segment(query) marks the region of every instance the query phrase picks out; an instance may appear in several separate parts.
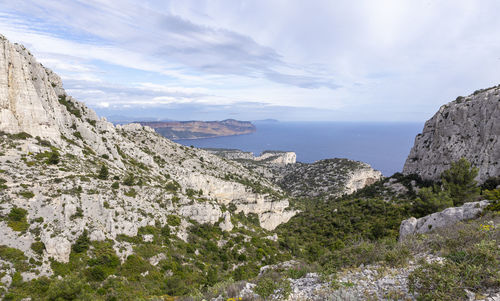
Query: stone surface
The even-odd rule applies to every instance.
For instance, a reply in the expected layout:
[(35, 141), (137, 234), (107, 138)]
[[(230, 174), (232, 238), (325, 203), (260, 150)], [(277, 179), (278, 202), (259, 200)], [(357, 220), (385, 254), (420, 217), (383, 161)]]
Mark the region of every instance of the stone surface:
[(418, 219), (413, 217), (402, 222), (400, 226), (400, 239), (404, 239), (408, 235), (419, 233), (425, 233), (435, 229), (452, 225), (462, 220), (475, 218), (489, 203), (489, 202), (485, 200), (483, 201), (466, 203), (459, 207), (451, 207), (439, 212), (434, 213)]
[(467, 97), (460, 97), (456, 100), (442, 106), (432, 118), (426, 122), (422, 133), (416, 136), (414, 145), (404, 165), (403, 173), (408, 174), (414, 173), (419, 174), (422, 178), (435, 180), (439, 178), (442, 172), (450, 167), (451, 163), (463, 157), (479, 168), (478, 180), (482, 182), (489, 177), (500, 176), (500, 85), (488, 89), (480, 90)]
[(69, 262), (69, 256), (71, 252), (71, 244), (66, 237), (58, 237), (48, 238), (46, 237), (41, 239), (45, 245), (46, 252), (48, 257), (52, 258), (57, 261), (64, 262)]

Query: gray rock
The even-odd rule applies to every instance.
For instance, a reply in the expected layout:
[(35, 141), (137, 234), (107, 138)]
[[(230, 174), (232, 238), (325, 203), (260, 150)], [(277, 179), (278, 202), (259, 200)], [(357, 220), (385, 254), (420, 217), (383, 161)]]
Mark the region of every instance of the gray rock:
[(452, 225), (460, 221), (475, 218), (489, 203), (488, 201), (484, 200), (479, 202), (472, 202), (466, 203), (460, 207), (454, 207), (448, 208), (440, 212), (434, 213), (418, 219), (412, 217), (409, 219), (402, 221), (400, 228), (400, 239), (404, 239), (408, 235), (419, 233), (424, 233), (443, 227)]
[(468, 97), (460, 97), (456, 100), (442, 106), (432, 118), (426, 122), (422, 133), (416, 136), (414, 145), (405, 163), (403, 170), (404, 175), (415, 173), (426, 179), (438, 179), (443, 171), (449, 168), (451, 163), (463, 157), (479, 168), (478, 180), (482, 182), (488, 178), (500, 175), (500, 86), (478, 91)]

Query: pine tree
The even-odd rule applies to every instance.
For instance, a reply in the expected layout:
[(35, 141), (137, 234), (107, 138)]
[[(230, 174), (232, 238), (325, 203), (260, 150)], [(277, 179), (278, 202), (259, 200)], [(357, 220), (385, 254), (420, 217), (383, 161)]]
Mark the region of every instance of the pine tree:
[(444, 190), (448, 192), (453, 201), (455, 206), (459, 206), (467, 202), (474, 201), (479, 195), (480, 189), (477, 185), (475, 178), (478, 174), (478, 168), (472, 167), (471, 163), (466, 158), (462, 158), (458, 161), (452, 163), (450, 168), (442, 173), (441, 177)]
[(106, 180), (108, 178), (109, 172), (107, 167), (105, 166), (107, 165), (102, 165), (100, 171), (98, 175), (98, 178), (102, 180)]

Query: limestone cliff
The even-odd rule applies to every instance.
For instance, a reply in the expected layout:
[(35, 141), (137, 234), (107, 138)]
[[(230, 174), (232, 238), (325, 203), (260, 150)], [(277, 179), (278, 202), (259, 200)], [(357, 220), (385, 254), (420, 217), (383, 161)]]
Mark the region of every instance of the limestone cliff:
[[(19, 249), (29, 257), (37, 256), (30, 247), (37, 240), (44, 244), (42, 265), (33, 268), (33, 273), (22, 274), (25, 279), (51, 273), (49, 257), (59, 261), (68, 261), (71, 245), (87, 229), (91, 240), (113, 240), (116, 250), (122, 259), (133, 252), (131, 243), (115, 240), (122, 235), (135, 237), (141, 227), (166, 224), (167, 218), (172, 215), (180, 217), (181, 224), (171, 229), (174, 235), (186, 240), (186, 229), (194, 223), (219, 224), (222, 230), (230, 231), (233, 227), (230, 217), (240, 212), (256, 215), (261, 227), (270, 230), (291, 218), (296, 212), (289, 209), (288, 202), (280, 188), (234, 161), (225, 160), (206, 151), (182, 146), (164, 138), (149, 127), (136, 124), (114, 126), (104, 118), (99, 118), (93, 110), (66, 94), (61, 80), (55, 73), (39, 64), (24, 46), (11, 43), (0, 35), (0, 199), (2, 203), (0, 210), (0, 244)], [(26, 228), (15, 227), (5, 218), (16, 207), (26, 211)]]
[(489, 89), (479, 90), (467, 97), (459, 97), (454, 101), (442, 106), (432, 118), (426, 122), (422, 133), (417, 135), (414, 145), (406, 161), (403, 171), (406, 174), (416, 173), (425, 179), (438, 179), (443, 171), (449, 168), (451, 163), (465, 157), (475, 166), (479, 168), (478, 180), (483, 183), (488, 177), (500, 176), (500, 85)]

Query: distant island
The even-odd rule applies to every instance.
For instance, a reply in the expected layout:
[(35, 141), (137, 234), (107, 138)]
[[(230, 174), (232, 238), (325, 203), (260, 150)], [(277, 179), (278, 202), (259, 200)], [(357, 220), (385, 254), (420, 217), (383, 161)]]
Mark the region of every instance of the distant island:
[(214, 137), (238, 135), (252, 133), (256, 131), (256, 127), (249, 121), (240, 121), (232, 119), (228, 119), (220, 121), (171, 121), (137, 122), (143, 125), (148, 126), (154, 129), (156, 132), (169, 139), (189, 139), (210, 138)]

